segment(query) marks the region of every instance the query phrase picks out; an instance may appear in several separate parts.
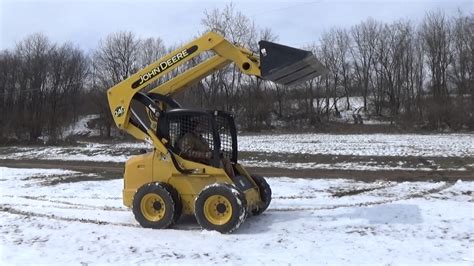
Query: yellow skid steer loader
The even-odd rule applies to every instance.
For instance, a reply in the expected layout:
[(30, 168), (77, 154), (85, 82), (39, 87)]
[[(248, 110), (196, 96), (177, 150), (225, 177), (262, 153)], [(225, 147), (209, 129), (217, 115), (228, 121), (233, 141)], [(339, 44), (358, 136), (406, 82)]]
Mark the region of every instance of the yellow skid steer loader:
[[(131, 208), (136, 219), (141, 226), (149, 228), (167, 228), (176, 223), (182, 214), (195, 215), (197, 221), (202, 228), (227, 233), (237, 229), (249, 214), (256, 215), (260, 214), (269, 206), (271, 199), (271, 189), (263, 177), (249, 174), (238, 161), (236, 128), (232, 114), (218, 110), (208, 111), (183, 109), (173, 98), (176, 93), (190, 87), (212, 73), (234, 62), (243, 74), (252, 75), (284, 85), (291, 85), (303, 82), (323, 74), (326, 70), (311, 52), (289, 47), (266, 41), (259, 41), (259, 56), (245, 48), (235, 46), (217, 33), (209, 32), (149, 65), (108, 90), (107, 94), (111, 112), (117, 126), (140, 140), (147, 141), (153, 145), (153, 151), (131, 157), (125, 164), (123, 199), (124, 205)], [(204, 52), (211, 52), (213, 56), (207, 57), (195, 66), (153, 88), (148, 85), (170, 74), (173, 70)], [(138, 107), (143, 109), (140, 114)]]

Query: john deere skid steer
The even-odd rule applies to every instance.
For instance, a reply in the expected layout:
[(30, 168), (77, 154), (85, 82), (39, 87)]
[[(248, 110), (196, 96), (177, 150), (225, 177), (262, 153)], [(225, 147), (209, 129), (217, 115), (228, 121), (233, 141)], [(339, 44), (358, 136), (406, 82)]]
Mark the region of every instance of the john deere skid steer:
[[(125, 164), (123, 200), (124, 205), (131, 208), (136, 219), (141, 226), (149, 228), (167, 228), (176, 223), (182, 214), (195, 215), (197, 221), (202, 228), (227, 233), (237, 229), (249, 214), (256, 215), (260, 214), (269, 206), (271, 199), (271, 189), (263, 177), (252, 175), (238, 162), (238, 157), (236, 129), (232, 114), (216, 110), (208, 111), (184, 109), (172, 98), (176, 93), (190, 87), (212, 73), (234, 62), (241, 72), (284, 85), (293, 85), (321, 75), (326, 70), (311, 52), (297, 49), (261, 40), (259, 56), (244, 48), (235, 46), (216, 33), (210, 32), (178, 49), (153, 63), (108, 90), (108, 100), (116, 125), (138, 139), (146, 141), (153, 145), (153, 151), (132, 157)], [(204, 52), (211, 52), (212, 55), (195, 66), (153, 88), (152, 83), (166, 76), (173, 70)], [(183, 144), (183, 137), (195, 132), (194, 142), (200, 141), (198, 153), (203, 155), (202, 160), (187, 155), (185, 149), (192, 149)]]

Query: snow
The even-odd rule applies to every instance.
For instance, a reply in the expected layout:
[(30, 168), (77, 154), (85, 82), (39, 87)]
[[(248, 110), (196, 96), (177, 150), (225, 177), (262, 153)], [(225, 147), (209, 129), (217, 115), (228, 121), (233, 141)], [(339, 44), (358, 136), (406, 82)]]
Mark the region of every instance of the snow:
[(408, 134), (357, 134), (351, 135), (343, 134), (339, 135), (331, 134), (283, 134), (279, 135), (261, 135), (239, 136), (239, 151), (266, 152), (315, 154), (336, 155), (369, 156), (407, 156), (430, 157), (455, 157), (474, 156), (474, 134), (436, 134), (430, 135)]
[(442, 182), (394, 182), (382, 181), (366, 183), (343, 179), (314, 179), (268, 178), (273, 191), (273, 200), (267, 211), (256, 217), (249, 217), (238, 230), (228, 235), (200, 230), (192, 218), (184, 217), (174, 229), (152, 230), (139, 227), (131, 211), (122, 206), (121, 198), (122, 180), (67, 182), (51, 186), (45, 182), (52, 178), (68, 178), (82, 173), (58, 169), (17, 169), (0, 167), (0, 265), (45, 264), (146, 264), (308, 264), (459, 264), (472, 265), (474, 261), (472, 246), (474, 231), (473, 195), (474, 182), (460, 181), (454, 183)]
[(89, 127), (88, 123), (89, 123), (94, 120), (99, 118), (101, 116), (98, 114), (92, 114), (80, 117), (78, 121), (70, 126), (64, 131), (63, 135), (68, 136), (99, 136), (100, 134), (99, 130), (94, 128)]
[[(345, 135), (323, 134), (281, 134), (279, 135), (258, 135), (238, 136), (239, 151), (274, 153), (311, 154), (363, 156), (403, 156), (428, 157), (474, 157), (474, 134), (441, 134), (427, 135), (405, 134), (367, 134)], [(38, 146), (16, 147), (0, 147), (0, 159), (33, 159), (79, 161), (124, 162), (133, 154), (137, 154), (140, 149), (150, 150), (153, 146), (144, 142), (103, 143), (81, 142), (76, 146)], [(336, 164), (326, 165), (315, 163), (295, 165), (288, 165), (288, 167), (301, 168), (330, 169), (342, 169), (353, 167), (363, 170), (374, 170), (385, 169), (412, 170), (409, 168), (368, 164)], [(247, 159), (248, 163), (262, 165), (262, 161), (256, 162)], [(423, 170), (429, 171), (430, 167)]]

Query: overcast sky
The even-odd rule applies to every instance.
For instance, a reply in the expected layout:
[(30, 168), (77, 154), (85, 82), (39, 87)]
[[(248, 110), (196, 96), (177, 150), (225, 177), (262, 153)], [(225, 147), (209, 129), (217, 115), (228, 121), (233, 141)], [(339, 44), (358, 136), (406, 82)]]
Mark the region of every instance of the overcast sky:
[[(113, 32), (123, 30), (130, 30), (140, 37), (160, 37), (169, 45), (188, 41), (202, 31), (201, 19), (205, 10), (223, 7), (231, 1), (219, 0), (196, 1), (184, 0), (167, 1), (135, 0), (114, 0), (0, 0), (0, 49), (11, 49), (19, 41), (28, 35), (37, 32), (41, 32), (48, 36), (52, 41), (61, 43), (71, 41), (87, 51), (95, 48), (100, 39)], [(449, 15), (454, 15), (459, 8), (465, 14), (473, 14), (474, 1), (450, 0), (378, 0), (328, 0), (312, 1), (266, 0), (257, 1), (241, 0), (233, 0), (236, 9), (253, 19), (258, 27), (270, 27), (279, 37), (279, 42), (287, 45), (302, 46), (318, 40), (323, 32), (333, 27), (350, 27), (369, 17), (386, 22), (402, 19), (409, 19), (418, 23), (426, 12), (440, 10)]]

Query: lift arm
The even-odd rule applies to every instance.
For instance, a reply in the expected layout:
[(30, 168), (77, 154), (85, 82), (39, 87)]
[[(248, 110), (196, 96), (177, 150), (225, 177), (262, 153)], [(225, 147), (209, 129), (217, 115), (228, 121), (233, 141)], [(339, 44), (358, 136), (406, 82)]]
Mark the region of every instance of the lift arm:
[[(255, 55), (247, 49), (235, 46), (217, 33), (209, 32), (201, 37), (181, 47), (137, 72), (108, 90), (107, 94), (110, 108), (116, 125), (139, 139), (151, 141), (159, 150), (165, 152), (164, 147), (153, 132), (142, 123), (130, 106), (133, 98), (139, 96), (151, 103), (152, 99), (145, 95), (136, 95), (154, 81), (166, 75), (176, 68), (202, 53), (208, 51), (213, 51), (214, 55), (196, 66), (173, 78), (148, 92), (163, 95), (170, 95), (188, 87), (231, 63), (235, 63), (242, 73), (255, 76), (286, 85), (296, 84), (323, 74), (326, 70), (311, 52), (261, 40), (259, 56)], [(147, 107), (153, 109), (151, 105)], [(135, 118), (130, 120), (131, 116)]]

